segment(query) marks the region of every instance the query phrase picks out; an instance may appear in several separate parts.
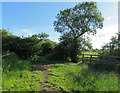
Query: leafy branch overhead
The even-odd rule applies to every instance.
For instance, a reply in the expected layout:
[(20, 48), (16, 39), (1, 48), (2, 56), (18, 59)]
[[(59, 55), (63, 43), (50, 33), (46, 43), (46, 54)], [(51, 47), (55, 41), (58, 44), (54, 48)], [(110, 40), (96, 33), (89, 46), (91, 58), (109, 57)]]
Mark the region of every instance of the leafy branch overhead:
[(66, 9), (62, 11), (60, 9), (60, 13), (58, 13), (56, 17), (57, 19), (58, 20), (54, 21), (54, 27), (55, 31), (60, 32), (62, 34), (70, 34), (73, 38), (77, 38), (81, 36), (85, 33), (87, 32), (89, 34), (92, 32), (94, 34), (96, 33), (96, 29), (100, 28), (101, 30), (103, 26), (103, 22), (104, 18), (103, 18), (101, 13), (97, 8), (97, 4), (94, 2), (82, 2), (84, 3), (79, 3), (79, 4), (72, 8)]

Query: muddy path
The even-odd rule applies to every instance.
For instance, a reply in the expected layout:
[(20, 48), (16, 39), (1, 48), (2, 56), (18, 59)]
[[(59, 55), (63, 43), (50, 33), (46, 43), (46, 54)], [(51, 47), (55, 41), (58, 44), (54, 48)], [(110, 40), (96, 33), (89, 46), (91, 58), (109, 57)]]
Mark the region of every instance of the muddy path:
[(41, 92), (45, 93), (46, 90), (46, 92), (47, 93), (47, 91), (50, 91), (54, 93), (65, 93), (61, 88), (57, 89), (54, 89), (54, 85), (50, 84), (48, 84), (48, 80), (49, 78), (48, 77), (53, 75), (49, 74), (49, 71), (46, 70), (46, 68), (53, 68), (51, 64), (47, 64), (39, 63), (37, 64), (34, 65), (36, 66), (32, 69), (33, 73), (35, 71), (39, 71), (39, 70), (43, 72), (44, 80), (42, 84), (39, 86), (43, 89), (42, 90)]

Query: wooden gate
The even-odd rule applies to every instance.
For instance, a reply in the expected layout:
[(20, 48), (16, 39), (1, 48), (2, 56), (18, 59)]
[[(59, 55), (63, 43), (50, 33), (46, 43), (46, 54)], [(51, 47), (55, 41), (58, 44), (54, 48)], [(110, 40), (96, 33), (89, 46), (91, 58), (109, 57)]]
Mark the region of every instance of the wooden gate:
[[(111, 64), (120, 64), (120, 57), (118, 56), (112, 56), (98, 55), (84, 54), (82, 56), (82, 63), (88, 62), (92, 63), (99, 62)], [(85, 57), (86, 56), (88, 57)]]

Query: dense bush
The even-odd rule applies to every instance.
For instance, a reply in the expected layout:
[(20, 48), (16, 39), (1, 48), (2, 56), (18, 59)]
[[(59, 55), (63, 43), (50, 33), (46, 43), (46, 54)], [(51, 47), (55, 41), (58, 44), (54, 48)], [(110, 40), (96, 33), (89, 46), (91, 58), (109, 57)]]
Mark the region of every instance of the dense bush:
[(67, 60), (69, 56), (69, 53), (66, 48), (66, 51), (62, 46), (58, 44), (54, 49), (52, 52), (51, 59), (53, 60), (57, 60), (58, 62), (58, 60), (66, 62), (64, 61), (69, 61)]
[(42, 44), (43, 49), (42, 54), (44, 56), (52, 53), (52, 52), (56, 45), (56, 43), (47, 39), (44, 43), (45, 44)]
[(39, 56), (43, 56), (47, 57), (45, 56), (49, 57), (52, 56), (52, 52), (54, 49), (56, 45), (56, 43), (48, 39), (45, 39), (50, 35), (48, 35), (44, 33), (43, 33), (36, 35), (31, 36), (22, 38), (17, 36), (12, 35), (12, 34), (5, 30), (1, 30), (2, 34), (2, 46), (3, 52), (10, 50), (8, 51), (13, 52), (21, 59), (30, 59), (32, 58), (30, 57), (35, 57), (31, 59), (37, 59), (36, 58), (37, 55), (39, 59)]

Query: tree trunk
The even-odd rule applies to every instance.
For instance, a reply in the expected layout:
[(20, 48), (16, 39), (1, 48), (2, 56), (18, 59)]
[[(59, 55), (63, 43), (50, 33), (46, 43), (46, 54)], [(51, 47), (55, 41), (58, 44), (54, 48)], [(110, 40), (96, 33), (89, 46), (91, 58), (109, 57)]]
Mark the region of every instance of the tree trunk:
[(73, 39), (73, 44), (71, 48), (71, 52), (70, 57), (72, 62), (77, 63), (78, 62), (77, 53), (78, 55), (78, 50), (77, 39), (75, 39), (77, 38)]

